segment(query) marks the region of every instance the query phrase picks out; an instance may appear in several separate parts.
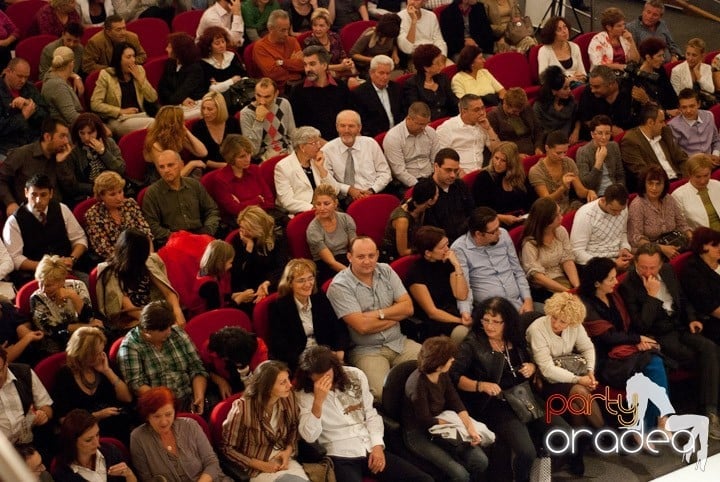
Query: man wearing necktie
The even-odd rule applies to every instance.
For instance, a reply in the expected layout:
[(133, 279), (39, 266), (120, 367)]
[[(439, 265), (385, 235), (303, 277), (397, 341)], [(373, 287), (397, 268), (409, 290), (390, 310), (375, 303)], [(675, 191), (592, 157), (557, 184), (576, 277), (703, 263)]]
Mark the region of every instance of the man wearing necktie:
[(350, 92), (351, 99), (355, 109), (363, 120), (362, 135), (374, 137), (382, 132), (386, 132), (403, 120), (404, 114), (402, 107), (402, 89), (398, 84), (390, 80), (390, 74), (394, 68), (394, 63), (391, 58), (385, 55), (378, 55), (373, 57), (370, 63), (369, 73), (370, 81), (364, 83)]

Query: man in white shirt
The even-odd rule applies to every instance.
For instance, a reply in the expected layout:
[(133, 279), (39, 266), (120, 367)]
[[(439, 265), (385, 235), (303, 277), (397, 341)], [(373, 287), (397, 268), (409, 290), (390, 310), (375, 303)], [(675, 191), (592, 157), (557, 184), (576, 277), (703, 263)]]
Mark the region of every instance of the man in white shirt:
[(574, 218), (570, 240), (577, 265), (584, 265), (594, 257), (606, 257), (614, 260), (618, 271), (625, 271), (629, 267), (633, 257), (627, 235), (627, 226), (628, 212), (627, 208), (628, 192), (622, 184), (611, 184), (605, 191), (604, 196), (582, 206), (577, 212)]
[(199, 38), (208, 27), (213, 26), (219, 26), (226, 29), (230, 37), (234, 47), (239, 47), (243, 45), (244, 35), (244, 25), (241, 13), (241, 0), (217, 0), (215, 4), (205, 10), (200, 20), (195, 37)]
[(340, 195), (346, 197), (349, 202), (380, 192), (388, 185), (391, 179), (391, 172), (381, 148), (373, 138), (359, 135), (362, 127), (360, 116), (357, 112), (350, 110), (343, 110), (336, 116), (336, 127), (339, 137), (329, 142), (322, 148), (326, 161), (326, 167), (329, 172), (338, 182)]
[(474, 94), (466, 94), (460, 100), (458, 104), (460, 112), (458, 116), (450, 118), (437, 128), (440, 148), (453, 148), (460, 156), (461, 175), (483, 168), (484, 160), (484, 151), (486, 147), (491, 151), (499, 144), (500, 140), (491, 126), (481, 97)]
[(403, 101), (402, 88), (397, 83), (390, 80), (390, 75), (395, 66), (393, 60), (385, 55), (376, 55), (371, 60), (369, 70), (370, 81), (364, 83), (350, 91), (353, 107), (359, 114), (363, 122), (362, 134), (373, 138), (382, 132), (386, 132), (399, 123), (403, 113)]
[(410, 106), (406, 119), (388, 131), (383, 141), (383, 149), (392, 172), (393, 177), (406, 187), (412, 187), (417, 183), (418, 179), (431, 176), (434, 172), (433, 163), (436, 155), (439, 150), (438, 136), (434, 129), (428, 126), (431, 116), (430, 108), (424, 102), (415, 102)]
[(397, 40), (400, 50), (408, 55), (412, 54), (416, 47), (423, 44), (434, 44), (440, 49), (443, 55), (447, 56), (447, 46), (440, 29), (437, 17), (433, 12), (422, 9), (425, 0), (408, 0), (406, 9), (399, 12), (398, 14), (401, 19), (400, 32)]

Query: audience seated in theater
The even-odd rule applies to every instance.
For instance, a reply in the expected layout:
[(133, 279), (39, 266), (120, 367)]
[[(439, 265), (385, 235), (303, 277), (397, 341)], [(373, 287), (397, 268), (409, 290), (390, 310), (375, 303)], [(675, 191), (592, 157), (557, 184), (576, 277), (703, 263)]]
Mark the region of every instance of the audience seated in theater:
[(459, 156), (457, 152), (449, 148), (439, 149), (435, 156), (433, 167), (434, 171), (432, 177), (439, 188), (439, 196), (437, 202), (426, 211), (424, 224), (443, 228), (451, 243), (465, 232), (467, 228), (467, 220), (474, 208), (474, 202), (468, 187), (460, 177)]
[(493, 149), (491, 160), (487, 167), (479, 172), (472, 187), (472, 191), (475, 205), (488, 207), (498, 212), (498, 217), (502, 225), (507, 228), (511, 227), (523, 222), (522, 215), (528, 212), (534, 195), (528, 181), (515, 144), (511, 142), (501, 142)]
[(295, 214), (313, 209), (313, 191), (322, 184), (327, 184), (336, 189), (337, 183), (325, 166), (324, 154), (320, 149), (321, 140), (319, 131), (312, 127), (304, 126), (295, 130), (292, 136), (293, 152), (276, 164), (274, 171), (274, 179), (277, 196), (276, 205), (291, 214)]
[(303, 68), (302, 52), (298, 43), (294, 37), (289, 36), (290, 27), (289, 16), (284, 10), (274, 10), (268, 20), (268, 27), (269, 33), (254, 43), (252, 54), (253, 60), (264, 77), (268, 77), (276, 82), (280, 90), (284, 89), (287, 83), (294, 84), (301, 80)]
[(275, 206), (275, 200), (272, 191), (260, 173), (259, 165), (251, 164), (252, 143), (245, 137), (237, 134), (231, 134), (225, 137), (220, 149), (221, 156), (226, 161), (226, 166), (207, 174), (203, 182), (209, 194), (219, 207), (222, 220), (229, 226), (235, 226), (235, 220), (240, 212), (248, 206), (257, 206), (267, 211), (272, 210)]
[(64, 121), (67, 125), (71, 125), (84, 109), (78, 96), (69, 83), (69, 79), (80, 78), (79, 75), (73, 72), (74, 59), (74, 55), (71, 49), (62, 46), (55, 49), (52, 65), (45, 78), (42, 86), (41, 93), (48, 106), (50, 117)]
[(204, 90), (214, 92), (225, 92), (235, 83), (241, 80), (246, 73), (242, 63), (235, 52), (227, 49), (231, 44), (229, 33), (224, 28), (217, 26), (212, 26), (207, 28), (199, 38), (197, 43), (202, 60), (201, 65), (204, 72)]
[(648, 38), (655, 38), (663, 41), (666, 45), (663, 62), (677, 61), (682, 56), (682, 52), (680, 48), (674, 41), (667, 24), (662, 18), (665, 8), (663, 0), (646, 0), (645, 4), (640, 16), (627, 23), (626, 28), (631, 34), (636, 45), (639, 45)]
[(323, 146), (321, 150), (324, 156), (327, 170), (337, 180), (340, 196), (348, 204), (356, 200), (384, 190), (391, 181), (391, 171), (381, 148), (373, 138), (360, 135), (362, 126), (361, 119), (357, 112), (350, 110), (344, 110), (337, 114), (336, 125), (338, 136)]
[[(53, 417), (52, 400), (44, 386), (30, 366), (24, 364), (12, 363), (8, 359), (8, 353), (4, 347), (0, 346), (0, 385), (3, 396), (0, 400), (0, 430), (10, 443), (32, 443), (34, 435), (40, 435), (38, 432), (39, 428), (47, 424)], [(32, 409), (34, 417), (26, 419)]]
[(363, 78), (366, 78), (373, 59), (382, 55), (390, 58), (393, 62), (393, 66), (391, 70), (400, 63), (400, 58), (398, 53), (397, 40), (400, 30), (400, 17), (392, 13), (388, 13), (381, 16), (376, 25), (368, 28), (360, 35), (348, 54), (353, 60), (358, 71)]
[(203, 414), (207, 379), (207, 373), (191, 340), (182, 328), (177, 325), (174, 311), (167, 301), (153, 301), (143, 308), (140, 316), (139, 325), (129, 331), (122, 341), (118, 352), (117, 363), (129, 387), (137, 397), (154, 387), (165, 386), (171, 390), (177, 399), (177, 406), (180, 411), (192, 411), (199, 414)]
[(196, 39), (201, 38), (206, 30), (212, 26), (219, 26), (226, 30), (230, 38), (229, 46), (238, 49), (243, 45), (244, 39), (244, 24), (241, 12), (241, 6), (240, 2), (233, 2), (229, 0), (217, 0), (213, 5), (206, 8), (201, 17), (196, 33)]
[(150, 226), (156, 248), (165, 244), (172, 232), (183, 230), (198, 234), (205, 234), (214, 235), (220, 222), (220, 215), (216, 203), (200, 182), (193, 179), (181, 176), (182, 161), (178, 153), (167, 149), (159, 154), (155, 163), (161, 178), (148, 187), (142, 206), (143, 213)]
[(178, 295), (168, 280), (165, 265), (157, 253), (152, 252), (152, 241), (146, 231), (131, 227), (121, 233), (117, 239), (112, 256), (105, 262), (100, 263), (97, 268), (98, 283), (96, 288), (99, 313), (103, 315), (110, 327), (117, 330), (128, 329), (137, 325), (142, 309), (152, 301), (166, 300), (174, 311), (176, 322), (179, 326), (184, 326), (185, 319), (179, 303)]
[(433, 44), (423, 44), (415, 48), (412, 54), (412, 60), (416, 71), (415, 75), (406, 80), (403, 89), (403, 94), (406, 105), (419, 101), (425, 102), (431, 109), (431, 121), (458, 114), (457, 98), (450, 87), (450, 80), (441, 72), (445, 65), (445, 58), (439, 47)]
[(437, 134), (434, 129), (428, 126), (430, 119), (430, 109), (424, 102), (415, 102), (410, 105), (406, 118), (388, 131), (383, 141), (383, 149), (394, 179), (405, 187), (412, 187), (422, 178), (431, 176), (433, 172), (433, 161), (440, 148)]
[(667, 72), (663, 66), (664, 42), (656, 38), (647, 38), (638, 47), (642, 61), (639, 67), (634, 90), (636, 94), (640, 94), (638, 99), (642, 103), (654, 101), (667, 111), (669, 116), (675, 116), (679, 114), (677, 95), (671, 83)]
[(461, 315), (456, 302), (467, 299), (468, 293), (468, 286), (455, 252), (450, 249), (448, 239), (442, 229), (432, 226), (422, 226), (416, 231), (413, 248), (420, 257), (410, 268), (404, 281), (413, 300), (415, 309), (414, 316), (422, 319), (424, 335), (428, 336), (449, 335), (454, 341), (459, 342), (467, 335), (471, 320), (470, 314)]
[(485, 164), (485, 150), (492, 151), (500, 142), (499, 138), (489, 120), (481, 97), (474, 94), (465, 94), (460, 100), (458, 104), (460, 112), (457, 116), (450, 118), (437, 128), (438, 143), (440, 148), (453, 148), (460, 156), (460, 166), (462, 175), (481, 169)]
[(71, 270), (87, 249), (88, 243), (84, 231), (67, 206), (53, 199), (54, 185), (51, 179), (45, 174), (36, 174), (26, 181), (25, 188), (26, 202), (22, 202), (8, 218), (3, 228), (3, 240), (13, 261), (15, 271), (10, 275), (18, 287), (31, 280), (41, 258), (48, 253), (60, 256), (67, 267)]
[(76, 0), (76, 7), (80, 15), (84, 25), (93, 26), (103, 26), (103, 23), (107, 16), (114, 14), (115, 10), (112, 0)]
[(73, 172), (72, 165), (67, 160), (72, 149), (70, 142), (68, 126), (62, 121), (48, 118), (43, 121), (39, 140), (13, 149), (8, 156), (0, 166), (0, 199), (6, 208), (6, 216), (11, 216), (16, 210), (18, 205), (26, 201), (27, 195), (25, 191), (27, 187), (26, 182), (35, 175), (41, 174), (47, 177), (52, 184), (53, 188), (59, 184), (61, 190), (50, 193), (57, 202), (63, 198), (62, 194), (69, 191), (73, 181)]
[(97, 176), (93, 185), (93, 194), (97, 201), (93, 206), (88, 209), (85, 215), (86, 231), (93, 251), (104, 260), (109, 260), (113, 257), (116, 243), (122, 232), (130, 228), (135, 228), (142, 232), (148, 237), (152, 237), (149, 225), (143, 216), (141, 209), (133, 198), (125, 198), (124, 193), (125, 181), (117, 172), (106, 171)]
[(707, 110), (700, 110), (701, 103), (698, 92), (690, 88), (686, 88), (681, 90), (678, 96), (680, 115), (673, 118), (667, 123), (671, 130), (680, 148), (689, 156), (696, 153), (710, 154), (713, 162), (713, 168), (720, 165), (720, 135), (716, 126), (713, 113)]
[(6, 66), (11, 59), (15, 44), (21, 35), (20, 30), (8, 16), (4, 11), (0, 11), (0, 66)]
[(625, 301), (635, 331), (656, 340), (662, 349), (662, 353), (678, 363), (682, 367), (694, 367), (702, 383), (698, 384), (697, 401), (700, 409), (709, 419), (709, 436), (715, 440), (720, 439), (720, 421), (717, 414), (718, 398), (718, 360), (720, 356), (718, 346), (702, 334), (704, 326), (693, 307), (688, 301), (675, 273), (671, 266), (663, 261), (661, 252), (656, 244), (648, 243), (638, 248), (633, 269), (628, 274), (620, 285), (620, 293)]
[(545, 132), (560, 130), (568, 137), (570, 145), (577, 143), (579, 139), (581, 125), (577, 111), (577, 104), (571, 90), (571, 80), (562, 71), (560, 67), (550, 65), (541, 75), (541, 89), (538, 97), (533, 105), (533, 111), (537, 120)]
[(674, 137), (671, 128), (665, 124), (665, 111), (653, 102), (643, 105), (639, 115), (640, 125), (626, 132), (620, 143), (621, 154), (626, 173), (627, 184), (630, 189), (636, 189), (640, 173), (651, 165), (659, 165), (665, 170), (671, 182), (682, 177), (683, 170), (689, 155), (681, 149)]
[(320, 184), (314, 191), (312, 202), (315, 210), (315, 217), (310, 223), (306, 232), (306, 238), (312, 256), (317, 266), (318, 284), (322, 285), (325, 281), (346, 268), (348, 263), (347, 257), (348, 245), (356, 236), (356, 224), (352, 217), (345, 213), (338, 211), (338, 200), (335, 188), (329, 184)]
[(704, 326), (703, 335), (716, 342), (720, 341), (720, 307), (718, 303), (720, 292), (720, 276), (718, 269), (720, 258), (720, 252), (717, 248), (720, 244), (720, 232), (706, 227), (697, 227), (693, 233), (690, 249), (692, 254), (679, 274), (679, 278), (689, 301), (696, 310), (698, 315)]
[(42, 123), (49, 114), (47, 104), (36, 87), (29, 80), (31, 70), (28, 61), (19, 57), (14, 57), (7, 65), (0, 77), (0, 160), (4, 160), (10, 150), (32, 142), (40, 136)]
[(251, 0), (242, 3), (241, 7), (241, 11), (245, 28), (245, 34), (250, 42), (254, 42), (258, 40), (262, 37), (267, 34), (268, 29), (267, 25), (270, 14), (274, 11), (281, 8), (277, 0)]
[(288, 259), (284, 239), (275, 238), (275, 223), (272, 217), (257, 206), (249, 206), (242, 210), (237, 217), (237, 223), (239, 227), (238, 236), (233, 238), (232, 243), (235, 253), (235, 257), (231, 271), (232, 301), (247, 313), (251, 313), (254, 306), (271, 292), (275, 292), (284, 267)]
[(689, 182), (673, 191), (672, 195), (683, 213), (690, 228), (694, 229), (700, 226), (709, 227), (720, 232), (720, 181), (710, 178), (711, 171), (714, 166), (711, 157), (706, 154), (694, 154), (688, 160), (685, 166), (685, 172)]
[(311, 126), (320, 130), (322, 138), (326, 140), (334, 139), (337, 135), (335, 124), (337, 114), (351, 105), (350, 96), (347, 86), (342, 80), (336, 80), (328, 73), (329, 55), (325, 49), (319, 46), (311, 46), (303, 49), (303, 58), (304, 70), (306, 78), (302, 84), (298, 84), (290, 93), (289, 99), (294, 113), (296, 125), (301, 126)]
[(627, 231), (628, 212), (627, 208), (628, 192), (622, 184), (613, 184), (606, 189), (603, 196), (580, 207), (575, 215), (571, 232), (571, 241), (576, 263), (583, 266), (594, 257), (606, 257), (614, 260), (618, 271), (626, 271), (632, 261), (631, 246), (628, 240)]
[(306, 349), (301, 356), (296, 384), (298, 388), (297, 397), (300, 414), (299, 433), (306, 442), (312, 443), (316, 441), (326, 450), (333, 463), (337, 480), (360, 480), (365, 476), (371, 475), (380, 480), (401, 480), (411, 482), (426, 482), (434, 480), (410, 463), (390, 452), (386, 452), (383, 440), (383, 421), (373, 405), (372, 375), (352, 367), (345, 367), (327, 347), (314, 346)]
[(166, 50), (168, 57), (165, 63), (163, 72), (158, 84), (158, 97), (161, 104), (181, 105), (185, 110), (185, 118), (198, 118), (200, 109), (196, 109), (199, 99), (207, 92), (203, 69), (200, 60), (200, 52), (191, 36), (183, 32), (176, 32), (169, 35)]
[(358, 87), (350, 91), (351, 100), (354, 107), (363, 121), (362, 135), (374, 137), (400, 123), (403, 115), (403, 105), (402, 88), (396, 83), (390, 79), (390, 75), (396, 65), (391, 58), (385, 55), (375, 55), (370, 62), (369, 75), (369, 81), (365, 82)]
[(224, 97), (220, 92), (212, 91), (204, 95), (200, 102), (200, 110), (201, 118), (192, 124), (190, 131), (207, 149), (207, 154), (202, 160), (207, 170), (224, 168), (226, 164), (220, 152), (220, 148), (224, 139), (231, 134), (240, 134), (240, 127), (236, 118), (229, 115)]
[[(330, 54), (330, 58), (328, 66), (328, 70), (333, 77), (348, 77), (357, 73), (354, 63), (351, 57), (346, 53), (341, 40), (339, 34), (329, 30), (332, 24), (330, 14), (328, 10), (322, 7), (314, 9), (311, 17), (312, 27), (312, 33), (304, 39), (303, 48), (314, 45), (321, 46)], [(337, 0), (340, 1), (349, 1), (347, 0)]]
[(56, 459), (53, 474), (56, 482), (71, 482), (98, 479), (110, 482), (137, 482), (137, 478), (130, 466), (130, 461), (126, 459), (120, 449), (110, 442), (100, 442), (101, 436), (97, 418), (84, 409), (75, 409), (69, 413), (61, 423), (57, 442), (60, 449)]
[(231, 302), (230, 270), (235, 256), (234, 247), (223, 240), (215, 239), (208, 244), (200, 260), (200, 268), (196, 278), (196, 291), (203, 302), (203, 306), (199, 308), (198, 312), (204, 312), (223, 307)]
[(539, 122), (529, 104), (527, 95), (523, 89), (518, 87), (513, 87), (508, 90), (502, 101), (501, 105), (491, 111), (487, 116), (491, 126), (497, 134), (500, 140), (515, 142), (522, 158), (535, 154), (543, 154), (544, 128)]
[(83, 326), (73, 331), (66, 348), (68, 361), (58, 370), (52, 392), (56, 416), (61, 421), (73, 409), (80, 408), (88, 411), (94, 415), (105, 436), (116, 438), (127, 443), (129, 439), (130, 425), (130, 418), (127, 412), (133, 397), (127, 385), (114, 371), (105, 352), (107, 339), (101, 328), (88, 326)]
[[(548, 134), (545, 143), (546, 156), (541, 158), (529, 171), (528, 178), (538, 197), (548, 197), (557, 202), (563, 214), (577, 208), (585, 202), (591, 202), (598, 198), (596, 192), (584, 186), (580, 178), (578, 169), (574, 161), (566, 155), (568, 150), (569, 144), (567, 136), (562, 131), (554, 131)], [(570, 194), (571, 188), (575, 195), (571, 201)]]
[(83, 55), (82, 68), (86, 75), (94, 71), (104, 69), (113, 65), (112, 60), (115, 46), (123, 43), (127, 43), (131, 45), (135, 52), (135, 59), (138, 64), (142, 64), (147, 60), (147, 55), (140, 43), (138, 35), (127, 30), (125, 20), (119, 15), (114, 14), (108, 16), (105, 20), (103, 30), (95, 34), (87, 41)]
[(588, 126), (593, 117), (597, 115), (608, 115), (612, 121), (612, 135), (616, 136), (625, 130), (635, 127), (639, 124), (636, 113), (641, 106), (632, 95), (633, 89), (632, 83), (626, 79), (619, 79), (610, 67), (603, 65), (594, 67), (590, 72), (588, 84), (581, 95), (578, 107), (578, 114), (583, 125), (581, 129), (581, 139), (590, 140)]
[(387, 222), (383, 240), (380, 249), (380, 260), (389, 263), (400, 258), (412, 254), (416, 230), (424, 224), (425, 211), (435, 203), (439, 196), (439, 189), (432, 178), (421, 178), (413, 188), (411, 196), (391, 212), (390, 217)]
[(492, 53), (494, 40), (493, 32), (483, 3), (476, 0), (453, 0), (441, 13), (439, 17), (440, 30), (447, 45), (447, 56), (454, 61), (463, 48), (469, 45), (479, 47), (483, 52)]
[(148, 80), (145, 71), (142, 66), (137, 64), (137, 51), (131, 43), (122, 42), (114, 46), (111, 62), (111, 66), (100, 71), (95, 88), (91, 97), (91, 110), (98, 114), (104, 120), (115, 136), (119, 137), (133, 131), (146, 128), (152, 124), (153, 120), (146, 111), (145, 101), (154, 103), (158, 99), (157, 93)]
[(99, 117), (92, 113), (81, 113), (70, 128), (70, 137), (74, 146), (66, 161), (72, 169), (74, 175), (68, 191), (75, 203), (93, 195), (93, 184), (99, 175), (106, 171), (111, 171), (123, 176), (125, 169), (125, 163), (119, 148), (113, 139), (107, 135), (105, 127)]
[[(298, 429), (298, 410), (288, 368), (284, 363), (277, 361), (269, 361), (260, 366), (249, 382), (241, 398), (234, 401), (226, 419), (223, 424), (221, 449), (228, 462), (247, 472), (252, 480), (275, 481), (292, 480), (298, 482), (309, 480), (302, 467), (293, 456), (297, 451)], [(265, 413), (275, 414), (273, 423), (268, 423), (262, 420)]]
[(669, 183), (665, 171), (659, 166), (649, 166), (641, 175), (638, 187), (638, 196), (630, 205), (628, 209), (628, 238), (633, 249), (649, 242), (657, 243), (664, 256), (668, 259), (672, 259), (686, 249), (688, 242), (692, 236), (692, 232), (678, 203), (672, 196), (668, 195)]
[[(176, 105), (167, 105), (160, 108), (156, 115), (155, 121), (148, 127), (144, 143), (143, 153), (145, 160), (149, 164), (145, 179), (151, 182), (155, 181), (160, 177), (159, 168), (157, 164), (160, 154), (167, 149), (178, 153), (186, 152), (195, 157), (202, 158), (208, 155), (207, 147), (187, 128), (184, 119), (184, 109)], [(207, 166), (200, 158), (186, 162), (181, 161), (181, 176), (185, 177), (190, 176), (199, 178)]]
[(597, 115), (591, 119), (588, 127), (592, 140), (579, 148), (576, 152), (576, 163), (580, 180), (588, 189), (592, 189), (601, 197), (604, 193), (606, 188), (611, 184), (625, 184), (626, 179), (619, 145), (612, 138), (613, 125), (610, 117), (603, 115)]
[(243, 108), (240, 112), (240, 125), (242, 133), (252, 144), (251, 156), (262, 161), (280, 155), (292, 153), (291, 139), (296, 128), (292, 106), (286, 97), (280, 97), (276, 84), (272, 79), (266, 77), (259, 80), (255, 87), (255, 100)]
[(66, 24), (71, 22), (80, 23), (81, 21), (79, 13), (76, 10), (75, 0), (52, 0), (38, 9), (34, 21), (37, 27), (37, 31), (32, 33), (44, 35), (52, 35), (58, 37), (62, 35), (63, 29)]
[(538, 199), (533, 203), (523, 230), (521, 260), (522, 266), (529, 279), (533, 301), (543, 303), (555, 293), (564, 292), (579, 286), (578, 272), (574, 261), (575, 257), (571, 246), (569, 234), (562, 224), (562, 214), (558, 205), (554, 200), (546, 197)]
[(196, 420), (184, 417), (176, 417), (175, 396), (168, 388), (162, 386), (151, 388), (140, 396), (138, 402), (139, 417), (146, 422), (132, 431), (130, 443), (130, 448), (133, 464), (141, 481), (164, 478), (168, 480), (179, 480), (186, 478), (199, 481), (205, 479), (220, 482), (232, 482), (231, 478), (225, 475), (220, 467), (218, 459), (207, 437)]
[(570, 41), (570, 24), (564, 17), (553, 16), (546, 21), (539, 33), (539, 38), (542, 44), (537, 53), (538, 69), (538, 75), (542, 74), (549, 66), (558, 66), (564, 75), (569, 78), (571, 87), (583, 84), (587, 81), (587, 75), (580, 48), (575, 42)]
[(468, 298), (458, 301), (458, 308), (462, 316), (466, 317), (472, 314), (474, 303), (482, 301), (494, 296), (500, 296), (506, 299), (521, 313), (533, 311), (533, 302), (528, 282), (511, 239), (507, 231), (501, 228), (497, 213), (492, 209), (485, 207), (477, 207), (468, 218), (468, 230), (465, 235), (457, 239), (451, 246), (457, 257), (469, 287)]
[[(61, 46), (69, 48), (73, 51), (74, 59), (74, 65), (72, 71), (77, 74), (82, 74), (82, 64), (84, 51), (84, 47), (81, 41), (84, 32), (84, 28), (80, 23), (70, 22), (65, 25), (61, 36), (56, 40), (51, 42), (44, 47), (41, 53), (39, 68), (39, 78), (44, 79), (51, 66), (55, 49)], [(78, 77), (73, 79), (73, 88), (81, 94), (84, 89), (82, 78)]]
[(342, 363), (350, 342), (346, 325), (336, 316), (325, 293), (318, 286), (315, 264), (308, 259), (292, 259), (285, 267), (278, 289), (279, 298), (270, 307), (270, 337), (268, 341), (271, 358), (284, 362), (293, 372), (297, 367), (299, 358), (305, 348), (316, 345), (328, 346)]
[[(432, 12), (422, 8), (426, 0), (409, 0), (405, 9), (402, 10), (397, 13), (401, 20), (400, 31), (398, 38), (398, 46), (403, 53), (411, 55), (418, 46), (426, 44), (432, 44), (438, 47), (445, 58), (447, 55), (447, 45), (442, 35), (437, 16)], [(443, 59), (443, 67), (445, 64), (445, 59)]]
[(471, 45), (463, 48), (460, 52), (457, 59), (457, 73), (451, 78), (451, 89), (458, 99), (467, 94), (474, 94), (481, 97), (485, 106), (497, 106), (505, 96), (506, 90), (488, 70), (484, 68), (485, 60), (483, 50), (476, 46)]
[(686, 88), (690, 88), (702, 95), (703, 103), (703, 108), (707, 108), (711, 105), (715, 103), (712, 67), (703, 61), (706, 51), (706, 44), (704, 40), (700, 38), (691, 38), (686, 45), (685, 56), (685, 61), (673, 67), (670, 78), (674, 90), (679, 95), (682, 90)]
[(623, 71), (628, 63), (642, 61), (634, 39), (632, 33), (625, 28), (625, 14), (617, 7), (608, 7), (601, 13), (600, 18), (602, 30), (593, 37), (588, 47), (588, 54), (592, 68), (601, 65), (606, 65), (614, 71)]

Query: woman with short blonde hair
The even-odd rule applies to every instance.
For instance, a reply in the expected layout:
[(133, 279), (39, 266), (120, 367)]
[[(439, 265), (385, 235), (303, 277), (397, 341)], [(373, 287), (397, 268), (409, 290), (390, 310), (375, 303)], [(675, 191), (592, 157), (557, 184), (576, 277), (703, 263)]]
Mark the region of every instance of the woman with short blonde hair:
[(84, 110), (76, 92), (68, 81), (79, 76), (73, 72), (75, 59), (73, 50), (61, 45), (54, 50), (50, 69), (43, 82), (41, 93), (48, 104), (51, 117), (63, 121), (70, 126)]

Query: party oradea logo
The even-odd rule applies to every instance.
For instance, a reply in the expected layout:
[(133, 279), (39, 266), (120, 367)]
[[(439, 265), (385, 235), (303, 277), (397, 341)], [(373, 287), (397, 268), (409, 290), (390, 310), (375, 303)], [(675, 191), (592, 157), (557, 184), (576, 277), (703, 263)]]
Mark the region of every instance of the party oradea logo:
[[(692, 454), (696, 455), (696, 469), (704, 471), (707, 463), (709, 419), (705, 416), (691, 414), (677, 415), (664, 388), (658, 385), (641, 373), (636, 373), (626, 382), (626, 395), (613, 396), (607, 386), (604, 393), (591, 395), (591, 399), (603, 404), (606, 410), (618, 420), (618, 429), (605, 428), (595, 431), (585, 428), (573, 428), (570, 432), (560, 429), (553, 429), (546, 434), (545, 447), (553, 456), (576, 452), (580, 439), (589, 437), (596, 453), (609, 454), (633, 454), (645, 450), (657, 455), (659, 447), (663, 445), (670, 446), (674, 451), (682, 456), (686, 463), (691, 463)], [(552, 416), (568, 413), (575, 415), (588, 415), (591, 409), (589, 400), (578, 394), (567, 397), (558, 393), (549, 397), (546, 403), (546, 422), (549, 423)], [(667, 416), (665, 430), (659, 429), (645, 430), (643, 420), (650, 403), (654, 404), (659, 411), (659, 416)], [(637, 439), (646, 441), (645, 447), (637, 443)]]

